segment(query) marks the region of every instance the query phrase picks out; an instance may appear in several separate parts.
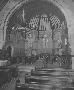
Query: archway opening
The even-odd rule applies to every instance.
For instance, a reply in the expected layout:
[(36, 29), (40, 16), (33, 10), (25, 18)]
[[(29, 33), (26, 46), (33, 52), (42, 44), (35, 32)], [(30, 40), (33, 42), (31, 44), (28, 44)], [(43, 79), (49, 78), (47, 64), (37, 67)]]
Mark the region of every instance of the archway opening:
[[(43, 53), (44, 54), (49, 54), (53, 56), (58, 55), (65, 55), (65, 58), (63, 57), (64, 58), (61, 63), (63, 63), (67, 64), (68, 68), (70, 65), (69, 66), (70, 62), (70, 58), (68, 61), (67, 56), (68, 55), (70, 55), (69, 49), (68, 36), (68, 30), (65, 17), (64, 15), (59, 8), (52, 3), (50, 1), (49, 3), (45, 1), (32, 0), (28, 2), (22, 6), (17, 10), (13, 13), (9, 20), (7, 29), (6, 41), (8, 42), (12, 42), (14, 43), (13, 45), (17, 44), (16, 45), (16, 46), (19, 45), (19, 47), (18, 48), (23, 46), (24, 50), (25, 50), (25, 54), (28, 56), (30, 56), (34, 54), (37, 55), (39, 55)], [(21, 45), (21, 41), (22, 43), (24, 45)]]

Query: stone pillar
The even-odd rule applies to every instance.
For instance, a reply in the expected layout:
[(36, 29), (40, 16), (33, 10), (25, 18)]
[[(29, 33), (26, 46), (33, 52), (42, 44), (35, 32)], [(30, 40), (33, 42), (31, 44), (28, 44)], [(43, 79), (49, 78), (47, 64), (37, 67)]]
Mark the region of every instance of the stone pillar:
[(74, 69), (74, 57), (72, 57), (72, 69)]
[[(71, 55), (74, 55), (74, 32), (72, 30), (71, 37), (71, 41), (70, 45), (72, 46), (70, 46), (71, 50)], [(72, 57), (72, 69), (74, 69), (74, 57)]]
[[(74, 69), (74, 57), (72, 57), (72, 69)], [(74, 48), (73, 46), (71, 50), (72, 52), (71, 56), (72, 55), (74, 55), (74, 51), (72, 51), (73, 48), (74, 50)]]
[(4, 41), (3, 40), (3, 32), (4, 31), (0, 30), (0, 49), (2, 49)]

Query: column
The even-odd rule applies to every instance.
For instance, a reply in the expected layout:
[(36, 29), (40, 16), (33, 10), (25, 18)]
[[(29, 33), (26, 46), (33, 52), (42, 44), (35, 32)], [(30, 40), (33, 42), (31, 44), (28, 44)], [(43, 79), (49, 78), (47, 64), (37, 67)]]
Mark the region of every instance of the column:
[(74, 57), (72, 57), (72, 69), (74, 69)]
[(5, 41), (3, 41), (3, 32), (4, 31), (0, 30), (0, 48), (1, 50), (3, 46)]
[[(69, 34), (71, 35), (70, 38), (71, 36), (70, 41), (71, 39), (70, 43), (71, 53), (71, 55), (74, 55), (74, 33)], [(74, 57), (72, 57), (72, 69), (74, 69)]]

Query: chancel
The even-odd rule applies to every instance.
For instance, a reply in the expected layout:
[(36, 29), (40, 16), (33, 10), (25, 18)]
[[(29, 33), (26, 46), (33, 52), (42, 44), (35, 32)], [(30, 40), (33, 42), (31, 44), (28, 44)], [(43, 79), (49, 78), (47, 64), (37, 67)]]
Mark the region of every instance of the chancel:
[(74, 0), (0, 0), (0, 90), (74, 90)]

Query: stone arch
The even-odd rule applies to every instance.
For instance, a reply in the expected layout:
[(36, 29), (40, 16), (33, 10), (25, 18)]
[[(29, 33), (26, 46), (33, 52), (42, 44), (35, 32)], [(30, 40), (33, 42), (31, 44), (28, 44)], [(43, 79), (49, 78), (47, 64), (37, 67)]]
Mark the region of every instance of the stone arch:
[[(74, 48), (73, 50), (74, 43), (73, 38), (74, 40), (74, 30), (73, 32), (74, 28), (74, 17), (72, 12), (68, 6), (68, 5), (63, 2), (64, 1), (58, 0), (42, 0), (45, 1), (51, 2), (61, 10), (64, 15), (67, 22), (68, 32), (68, 37), (70, 45), (71, 51), (72, 51), (71, 54), (72, 56), (74, 53)], [(6, 32), (7, 24), (10, 17), (14, 11), (21, 7), (21, 5), (22, 5), (27, 2), (31, 0), (23, 0), (21, 1), (19, 3), (19, 1), (14, 4), (15, 3), (12, 3), (12, 7), (11, 5), (7, 11), (6, 11), (3, 17), (3, 19), (1, 23), (1, 28), (3, 31), (3, 40), (5, 44)]]

